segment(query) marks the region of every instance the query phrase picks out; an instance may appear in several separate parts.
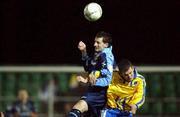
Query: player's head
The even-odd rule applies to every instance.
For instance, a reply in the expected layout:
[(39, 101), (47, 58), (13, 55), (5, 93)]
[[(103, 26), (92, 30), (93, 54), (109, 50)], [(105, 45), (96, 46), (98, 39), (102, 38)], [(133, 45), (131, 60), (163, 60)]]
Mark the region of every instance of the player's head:
[(27, 90), (23, 89), (22, 89), (18, 91), (18, 99), (24, 103), (26, 103), (26, 100), (27, 102), (29, 95), (28, 97), (28, 93)]
[(133, 79), (134, 74), (133, 70), (134, 72), (134, 68), (132, 64), (129, 60), (125, 59), (121, 61), (120, 62), (118, 65), (119, 73), (122, 78), (129, 82)]
[(95, 37), (94, 48), (95, 46), (95, 51), (101, 51), (105, 48), (110, 47), (112, 44), (112, 39), (110, 34), (103, 31), (101, 31), (97, 33)]

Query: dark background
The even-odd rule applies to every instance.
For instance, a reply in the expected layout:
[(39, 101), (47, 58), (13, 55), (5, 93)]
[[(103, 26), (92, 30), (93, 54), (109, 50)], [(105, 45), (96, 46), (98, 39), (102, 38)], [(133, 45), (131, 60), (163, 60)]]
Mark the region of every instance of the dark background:
[(1, 21), (0, 26), (2, 30), (0, 38), (0, 65), (57, 65), (66, 64), (70, 65), (73, 64), (80, 65), (80, 53), (77, 48), (77, 44), (81, 40), (87, 43), (89, 51), (92, 54), (94, 37), (97, 32), (101, 30), (111, 33), (113, 38), (114, 52), (117, 61), (123, 58), (129, 58), (134, 64), (143, 65), (180, 65), (180, 49), (179, 14), (180, 2), (174, 3), (170, 1), (146, 0), (100, 0), (94, 1), (100, 4), (103, 10), (103, 15), (101, 19), (96, 22), (90, 22), (85, 19), (83, 15), (84, 6), (88, 3), (93, 1), (91, 0), (60, 0), (56, 1), (50, 0), (1, 0)]

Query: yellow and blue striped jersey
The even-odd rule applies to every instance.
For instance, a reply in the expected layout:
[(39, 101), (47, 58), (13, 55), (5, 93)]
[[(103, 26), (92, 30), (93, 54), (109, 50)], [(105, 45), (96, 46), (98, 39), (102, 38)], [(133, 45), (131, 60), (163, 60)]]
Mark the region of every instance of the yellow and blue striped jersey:
[(112, 108), (119, 108), (120, 110), (129, 111), (130, 111), (130, 106), (128, 105), (135, 104), (138, 108), (144, 103), (145, 99), (145, 91), (146, 83), (144, 77), (142, 75), (138, 74), (136, 70), (134, 68), (134, 77), (132, 81), (131, 82), (127, 82), (122, 78), (120, 76), (118, 73), (119, 72), (114, 72), (113, 75), (112, 81), (110, 85), (109, 86), (107, 93), (107, 105)]

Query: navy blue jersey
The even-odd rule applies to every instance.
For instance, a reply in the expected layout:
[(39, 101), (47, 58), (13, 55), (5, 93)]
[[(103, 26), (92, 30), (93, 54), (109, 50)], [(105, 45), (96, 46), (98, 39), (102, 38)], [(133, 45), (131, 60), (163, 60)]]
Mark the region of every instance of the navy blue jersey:
[(96, 52), (93, 57), (90, 57), (87, 55), (82, 56), (82, 59), (84, 63), (84, 69), (89, 73), (96, 73), (97, 70), (99, 72), (99, 76), (97, 77), (95, 85), (90, 85), (88, 88), (88, 90), (83, 97), (80, 98), (84, 100), (87, 102), (88, 106), (88, 111), (86, 115), (84, 116), (88, 117), (92, 117), (91, 116), (95, 117), (99, 117), (100, 113), (100, 110), (102, 110), (106, 103), (106, 96), (107, 88), (110, 83), (112, 79), (113, 69), (114, 61), (114, 57), (112, 53), (112, 47), (108, 47), (110, 48), (105, 48), (100, 52)]
[(113, 68), (114, 64), (114, 57), (112, 53), (112, 47), (108, 47), (110, 48), (105, 48), (100, 52), (96, 52), (93, 57), (90, 57), (87, 55), (82, 56), (83, 63), (85, 71), (87, 71), (89, 73), (96, 71), (99, 71), (100, 72), (100, 76), (96, 81), (95, 87), (96, 86), (101, 86), (103, 87), (108, 86), (112, 79)]
[(33, 102), (29, 100), (30, 101), (26, 101), (28, 102), (24, 104), (20, 101), (18, 101), (14, 102), (12, 106), (11, 107), (10, 109), (9, 107), (8, 113), (14, 115), (12, 114), (16, 114), (14, 113), (18, 114), (19, 117), (31, 117), (31, 113), (36, 113), (36, 112)]

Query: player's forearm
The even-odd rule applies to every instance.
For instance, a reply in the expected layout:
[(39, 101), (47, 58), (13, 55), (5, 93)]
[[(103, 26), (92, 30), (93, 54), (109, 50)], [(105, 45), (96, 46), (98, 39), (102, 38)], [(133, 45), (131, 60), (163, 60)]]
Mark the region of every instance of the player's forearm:
[[(112, 72), (112, 70), (108, 68), (103, 68), (105, 69), (101, 69), (100, 72), (99, 77), (97, 77), (96, 84), (98, 86), (108, 86), (110, 83), (112, 79), (113, 70)], [(107, 65), (110, 66), (112, 65)]]
[(141, 81), (143, 82), (139, 82), (141, 83), (138, 85), (137, 93), (134, 94), (134, 100), (133, 98), (134, 102), (133, 100), (134, 104), (136, 104), (136, 105), (138, 108), (143, 105), (143, 104), (145, 100), (145, 88), (146, 88), (144, 83), (146, 82)]
[(136, 105), (137, 108), (139, 108), (144, 104), (145, 100), (145, 96), (140, 97), (132, 98), (132, 100), (127, 104), (129, 105), (133, 105), (131, 104)]
[(89, 57), (86, 51), (81, 51), (82, 60), (85, 60), (89, 58)]
[(117, 104), (115, 99), (116, 97), (116, 96), (112, 94), (114, 93), (109, 93), (111, 92), (107, 93), (107, 103), (108, 107), (113, 108), (117, 108)]
[(95, 85), (105, 87), (103, 86), (108, 86), (110, 84), (112, 77), (112, 73), (110, 73), (106, 76), (97, 78), (96, 81)]
[(134, 104), (138, 107), (136, 108), (139, 108), (144, 104), (145, 100), (145, 96), (142, 97), (144, 98), (140, 98), (142, 99), (137, 102)]

